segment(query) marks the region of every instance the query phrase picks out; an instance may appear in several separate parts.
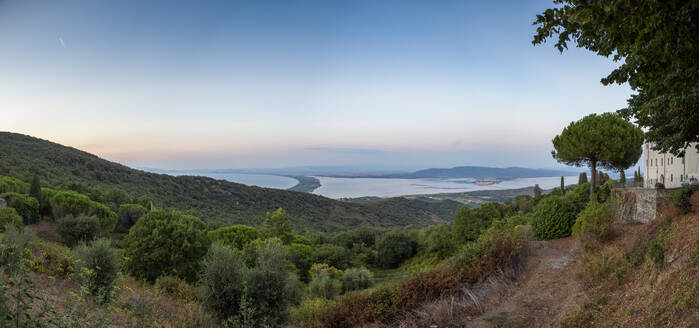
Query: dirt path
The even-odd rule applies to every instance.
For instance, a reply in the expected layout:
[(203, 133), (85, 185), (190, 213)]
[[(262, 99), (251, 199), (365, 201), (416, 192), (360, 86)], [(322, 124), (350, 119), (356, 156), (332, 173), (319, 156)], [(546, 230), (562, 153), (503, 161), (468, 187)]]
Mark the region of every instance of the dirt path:
[(486, 312), (479, 316), (474, 318), (467, 327), (554, 327), (564, 318), (567, 313), (574, 311), (577, 301), (582, 295), (581, 287), (575, 276), (580, 264), (580, 257), (576, 240), (571, 237), (563, 239), (548, 241), (531, 242), (531, 250), (526, 262), (521, 278), (517, 280), (511, 292), (495, 304), (491, 304)]

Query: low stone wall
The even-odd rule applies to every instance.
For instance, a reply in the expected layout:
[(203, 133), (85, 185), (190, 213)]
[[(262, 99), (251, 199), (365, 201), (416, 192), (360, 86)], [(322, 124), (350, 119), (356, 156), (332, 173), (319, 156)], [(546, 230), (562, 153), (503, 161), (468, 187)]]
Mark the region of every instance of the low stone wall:
[(669, 204), (669, 197), (671, 190), (648, 189), (642, 188), (620, 188), (612, 190), (615, 206), (614, 211), (616, 220), (635, 221), (645, 223), (652, 221), (660, 212), (663, 207)]

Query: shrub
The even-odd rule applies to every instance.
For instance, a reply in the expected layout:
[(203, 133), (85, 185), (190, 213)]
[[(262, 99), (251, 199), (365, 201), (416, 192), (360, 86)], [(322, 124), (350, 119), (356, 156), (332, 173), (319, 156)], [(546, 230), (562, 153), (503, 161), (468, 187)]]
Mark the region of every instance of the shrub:
[(613, 187), (613, 184), (617, 181), (610, 179), (609, 179), (601, 185), (599, 186), (595, 189), (595, 193), (598, 202), (603, 202), (601, 203), (607, 202), (611, 193), (611, 191)]
[(350, 263), (351, 257), (350, 251), (346, 248), (332, 244), (322, 244), (315, 247), (313, 256), (312, 257), (312, 263), (325, 263), (329, 265), (340, 269), (344, 269), (348, 267)]
[(119, 206), (118, 211), (119, 226), (127, 230), (133, 226), (141, 217), (147, 213), (146, 208), (141, 205), (137, 204), (123, 204)]
[(24, 224), (33, 224), (38, 222), (40, 218), (40, 209), (39, 202), (34, 198), (27, 195), (11, 192), (2, 194), (0, 197), (5, 199), (7, 202), (9, 207), (14, 208), (17, 212), (23, 219)]
[(297, 270), (299, 274), (301, 280), (306, 282), (309, 281), (309, 274), (308, 272), (311, 267), (313, 259), (313, 250), (311, 246), (303, 244), (292, 243), (292, 244), (284, 246), (286, 247), (288, 259), (294, 266)]
[(197, 293), (195, 288), (183, 280), (177, 277), (171, 276), (160, 276), (156, 281), (154, 285), (156, 291), (162, 295), (166, 295), (170, 297), (181, 299), (187, 301), (195, 301), (197, 298)]
[(565, 195), (565, 199), (572, 205), (576, 212), (582, 211), (586, 206), (590, 199), (590, 183), (586, 182), (568, 190)]
[(32, 266), (33, 270), (43, 273), (47, 273), (51, 276), (65, 277), (69, 277), (76, 271), (77, 260), (73, 252), (68, 247), (58, 244), (39, 240), (35, 243), (34, 250), (34, 259), (32, 262)]
[(228, 246), (216, 243), (212, 246), (204, 261), (201, 282), (205, 286), (204, 299), (205, 306), (215, 313), (219, 319), (224, 320), (226, 325), (237, 327), (244, 326), (264, 326), (279, 327), (286, 319), (288, 306), (296, 300), (298, 296), (299, 283), (295, 276), (285, 270), (285, 250), (279, 240), (274, 239), (269, 242), (259, 244), (255, 247), (256, 267), (246, 267), (243, 253)]
[(327, 271), (323, 270), (313, 275), (308, 286), (310, 294), (314, 296), (323, 298), (327, 299), (331, 299), (339, 295), (342, 291), (342, 283), (338, 280), (333, 278), (331, 274)]
[(0, 232), (5, 232), (5, 226), (9, 224), (14, 226), (21, 229), (23, 223), (22, 221), (22, 217), (18, 214), (14, 208), (0, 208)]
[(345, 271), (342, 277), (343, 283), (343, 289), (346, 291), (350, 291), (369, 288), (374, 285), (374, 278), (373, 273), (369, 270), (363, 267), (359, 268), (352, 268), (345, 270)]
[(436, 256), (440, 259), (444, 259), (453, 254), (456, 248), (452, 238), (449, 238), (451, 232), (450, 225), (442, 224), (437, 226), (426, 229), (425, 245), (426, 249), (425, 249), (428, 254)]
[(0, 194), (9, 192), (24, 193), (29, 193), (29, 184), (20, 180), (11, 177), (5, 176), (0, 176)]
[(583, 244), (602, 240), (608, 236), (609, 231), (609, 227), (613, 220), (613, 216), (609, 213), (607, 204), (601, 203), (593, 202), (588, 204), (586, 208), (578, 214), (572, 230), (573, 234), (579, 238)]
[(397, 267), (405, 260), (411, 257), (415, 253), (416, 244), (412, 239), (405, 234), (400, 232), (391, 232), (384, 235), (377, 243), (378, 260), (380, 265), (385, 268), (393, 268)]
[(28, 247), (37, 240), (36, 236), (31, 230), (19, 228), (11, 224), (5, 226), (4, 234), (0, 240), (0, 269), (4, 269), (7, 267), (14, 268), (19, 264), (21, 260), (26, 258), (30, 255), (27, 250)]
[(516, 210), (521, 212), (524, 214), (528, 213), (532, 211), (535, 205), (535, 202), (534, 197), (527, 195), (519, 195), (515, 197), (514, 202)]
[(565, 198), (560, 196), (552, 196), (542, 199), (535, 208), (534, 214), (533, 227), (537, 238), (545, 240), (561, 238), (570, 236), (572, 231), (572, 227), (575, 222), (576, 214), (575, 209), (571, 204), (567, 202)]
[(82, 242), (85, 243), (89, 243), (100, 235), (100, 228), (99, 219), (94, 217), (84, 216), (74, 217), (69, 215), (59, 220), (57, 228), (57, 232), (60, 234), (64, 244), (65, 244), (69, 247), (73, 247)]
[(98, 218), (100, 222), (101, 230), (106, 233), (112, 232), (116, 226), (118, 219), (117, 214), (104, 205), (93, 201), (87, 196), (78, 193), (74, 191), (57, 191), (50, 199), (50, 204), (53, 214), (56, 219), (69, 215), (76, 217), (81, 215), (94, 216)]
[(252, 241), (261, 238), (261, 233), (256, 228), (243, 225), (235, 225), (224, 227), (214, 230), (208, 232), (209, 238), (213, 241), (219, 241), (226, 245), (230, 245), (237, 249), (242, 249)]
[(79, 245), (75, 250), (76, 256), (79, 260), (78, 264), (80, 284), (85, 292), (95, 297), (98, 303), (106, 303), (110, 301), (112, 296), (112, 292), (117, 279), (119, 270), (117, 257), (108, 240), (104, 239), (98, 239), (88, 245), (84, 244)]
[(271, 242), (257, 246), (256, 252), (258, 265), (250, 270), (246, 283), (246, 295), (249, 302), (255, 306), (255, 322), (262, 323), (275, 327), (280, 326), (288, 317), (288, 307), (298, 300), (300, 289), (300, 283), (295, 275), (285, 270), (285, 259), (286, 253), (280, 241), (275, 240)]
[(476, 208), (470, 208), (465, 206), (458, 210), (455, 216), (455, 220), (452, 227), (454, 235), (458, 243), (476, 240), (482, 231), (488, 228), (494, 219), (499, 219), (511, 214), (512, 208), (502, 204), (492, 202), (484, 204), (480, 207)]
[(670, 197), (671, 202), (673, 206), (677, 207), (684, 214), (685, 214), (691, 211), (691, 204), (690, 200), (692, 195), (697, 188), (696, 186), (683, 186), (677, 190), (673, 191)]
[(311, 266), (309, 273), (310, 275), (314, 275), (319, 274), (319, 273), (324, 271), (329, 273), (332, 279), (333, 278), (339, 278), (343, 275), (343, 271), (336, 268), (325, 263), (316, 263)]
[(205, 307), (214, 313), (219, 319), (224, 320), (237, 314), (237, 313), (244, 290), (244, 282), (248, 274), (249, 269), (246, 265), (240, 252), (220, 243), (213, 243), (202, 263), (203, 270), (200, 279), (204, 289), (203, 303)]
[(172, 275), (190, 282), (194, 281), (199, 270), (199, 261), (206, 253), (210, 243), (206, 231), (206, 224), (196, 217), (183, 214), (175, 211), (163, 210), (155, 210), (147, 214), (142, 218), (130, 229), (129, 234), (125, 239), (126, 247), (124, 251), (126, 270), (139, 279), (144, 279), (152, 283), (161, 275)]
[(662, 265), (664, 261), (665, 245), (664, 240), (660, 237), (659, 237), (650, 242), (646, 255), (649, 259), (658, 265)]
[(664, 184), (660, 182), (656, 182), (654, 188), (657, 189), (665, 189), (665, 188)]

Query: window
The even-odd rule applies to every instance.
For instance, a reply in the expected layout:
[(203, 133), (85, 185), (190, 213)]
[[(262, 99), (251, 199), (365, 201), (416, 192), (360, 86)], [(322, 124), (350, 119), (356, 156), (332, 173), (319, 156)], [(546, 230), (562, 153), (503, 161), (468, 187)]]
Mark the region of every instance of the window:
[(673, 182), (673, 174), (671, 174), (670, 178), (670, 182)]
[(657, 167), (657, 157), (655, 160), (655, 164)]

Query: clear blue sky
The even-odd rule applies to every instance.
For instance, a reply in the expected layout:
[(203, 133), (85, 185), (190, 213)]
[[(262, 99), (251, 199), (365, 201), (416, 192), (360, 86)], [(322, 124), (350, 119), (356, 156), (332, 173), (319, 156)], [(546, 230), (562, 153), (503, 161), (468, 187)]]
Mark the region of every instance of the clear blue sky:
[(627, 85), (604, 87), (598, 81), (616, 65), (612, 61), (575, 48), (561, 55), (551, 44), (531, 46), (534, 16), (552, 5), (552, 1), (192, 1), (63, 1), (0, 0), (0, 129), (23, 133), (70, 145), (128, 165), (168, 168), (278, 167), (300, 165), (374, 165), (405, 167), (470, 165), (552, 167), (557, 165), (550, 155), (552, 137), (568, 123), (592, 112), (608, 112), (624, 107), (631, 92)]

